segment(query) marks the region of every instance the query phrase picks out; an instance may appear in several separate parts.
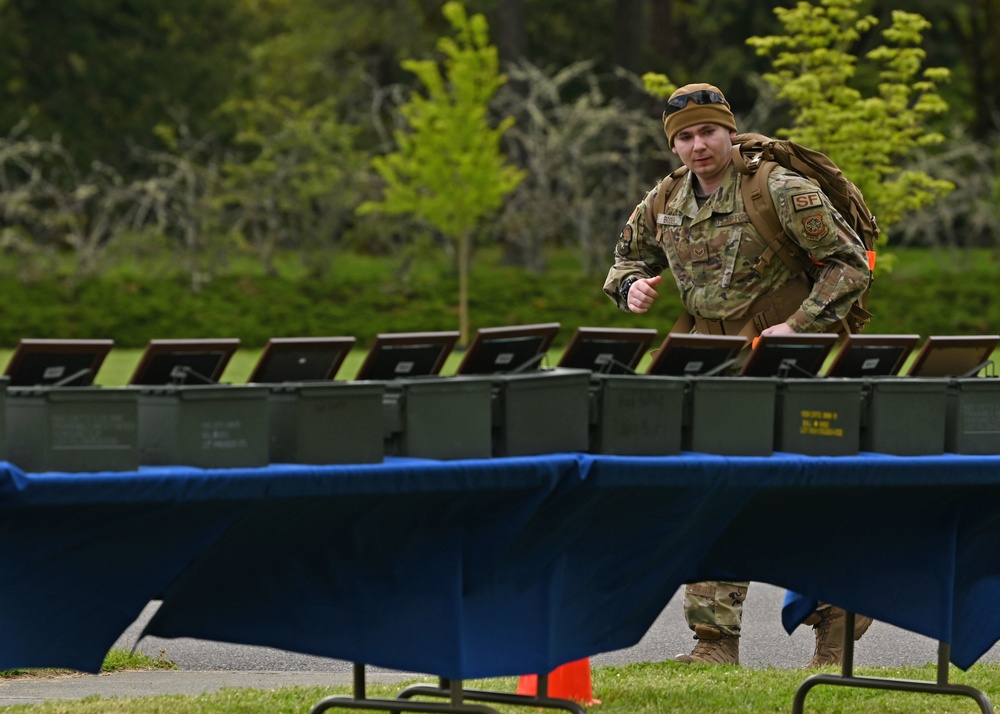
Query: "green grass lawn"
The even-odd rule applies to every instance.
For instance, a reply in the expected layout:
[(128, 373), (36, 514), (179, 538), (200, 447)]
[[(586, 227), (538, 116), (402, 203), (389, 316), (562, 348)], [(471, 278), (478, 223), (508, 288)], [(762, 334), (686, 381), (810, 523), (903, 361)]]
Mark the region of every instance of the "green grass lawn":
[[(595, 714), (753, 714), (790, 711), (796, 689), (813, 671), (692, 666), (669, 662), (635, 664), (622, 667), (593, 667), (593, 696), (603, 702), (588, 709)], [(41, 714), (306, 714), (317, 701), (332, 694), (350, 694), (350, 688), (289, 687), (271, 691), (230, 689), (197, 697), (169, 696), (112, 700), (93, 699), (10, 707), (3, 710), (12, 714), (35, 712)], [(941, 714), (978, 712), (980, 707), (968, 697), (824, 686), (814, 687), (805, 701), (809, 714)], [(969, 685), (982, 691), (993, 701), (1000, 701), (1000, 665), (977, 665), (965, 672), (952, 668), (950, 683)], [(859, 669), (857, 675), (935, 682), (936, 668), (930, 664), (924, 667)], [(465, 682), (469, 688), (509, 692), (517, 691), (517, 677)], [(370, 685), (367, 691), (369, 698), (393, 697), (404, 685)], [(503, 714), (529, 714), (536, 711), (554, 711), (521, 706), (490, 705)]]

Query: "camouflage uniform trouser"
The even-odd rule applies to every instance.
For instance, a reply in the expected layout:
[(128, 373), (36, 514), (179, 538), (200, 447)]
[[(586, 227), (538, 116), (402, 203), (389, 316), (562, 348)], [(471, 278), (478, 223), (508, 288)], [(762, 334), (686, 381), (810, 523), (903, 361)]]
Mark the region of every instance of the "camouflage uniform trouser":
[(684, 612), (688, 625), (693, 631), (696, 625), (707, 625), (717, 629), (724, 635), (740, 636), (743, 605), (749, 585), (749, 582), (732, 582), (710, 581), (690, 584), (685, 587)]
[[(693, 631), (696, 625), (707, 625), (719, 630), (722, 635), (740, 636), (744, 601), (748, 590), (749, 582), (708, 581), (686, 585), (683, 609), (688, 626)], [(817, 612), (832, 607), (827, 603), (818, 603)]]

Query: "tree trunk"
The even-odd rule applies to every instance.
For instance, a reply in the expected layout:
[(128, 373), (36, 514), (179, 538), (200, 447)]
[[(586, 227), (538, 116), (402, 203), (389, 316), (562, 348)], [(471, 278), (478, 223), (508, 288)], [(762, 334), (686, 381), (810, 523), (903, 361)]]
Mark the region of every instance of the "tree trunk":
[(466, 230), (458, 238), (458, 268), (459, 290), (459, 303), (458, 307), (459, 317), (459, 346), (463, 348), (468, 346), (470, 329), (469, 320), (469, 275), (471, 267), (470, 231)]
[(1000, 58), (1000, 4), (997, 0), (980, 0), (970, 4), (971, 20), (968, 25), (969, 33), (964, 42), (965, 54), (972, 79), (972, 102), (975, 109), (975, 117), (973, 121), (973, 134), (979, 138), (988, 137), (1000, 127), (1000, 105), (996, 89), (1000, 74), (997, 64)]
[[(612, 60), (615, 65), (635, 74), (641, 74), (643, 69), (642, 64), (643, 49), (646, 43), (644, 12), (648, 0), (615, 0), (613, 24), (613, 53)], [(631, 83), (624, 80), (616, 83), (616, 95), (626, 100), (632, 99), (636, 91)]]
[(650, 20), (648, 27), (648, 36), (650, 45), (657, 67), (656, 71), (666, 72), (667, 68), (675, 67), (675, 58), (677, 51), (677, 41), (681, 36), (674, 24), (674, 0), (649, 0)]
[(527, 45), (527, 41), (523, 0), (502, 0), (498, 4), (496, 24), (497, 47), (501, 65), (509, 63), (515, 63), (524, 58)]

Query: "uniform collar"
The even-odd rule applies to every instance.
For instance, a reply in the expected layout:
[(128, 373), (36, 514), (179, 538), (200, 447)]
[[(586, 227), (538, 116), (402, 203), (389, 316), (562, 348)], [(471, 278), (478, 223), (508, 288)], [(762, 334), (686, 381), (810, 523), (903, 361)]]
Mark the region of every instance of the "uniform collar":
[(694, 177), (693, 173), (689, 172), (678, 196), (680, 209), (687, 217), (698, 220), (707, 218), (714, 214), (731, 214), (737, 209), (737, 197), (739, 190), (739, 173), (731, 162), (719, 187), (709, 198), (702, 207), (698, 208), (693, 185)]

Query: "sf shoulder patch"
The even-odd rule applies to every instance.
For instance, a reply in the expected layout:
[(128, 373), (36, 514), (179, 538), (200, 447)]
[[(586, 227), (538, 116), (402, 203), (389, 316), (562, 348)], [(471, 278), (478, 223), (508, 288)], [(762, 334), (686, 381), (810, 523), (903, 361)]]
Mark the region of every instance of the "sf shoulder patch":
[(811, 191), (811, 192), (796, 194), (791, 197), (792, 204), (796, 212), (804, 210), (816, 208), (822, 205), (822, 200), (818, 191)]
[(814, 241), (818, 241), (828, 233), (828, 228), (825, 222), (823, 214), (815, 214), (804, 217), (802, 222), (805, 235)]
[[(801, 241), (820, 241), (828, 233), (837, 233), (832, 213), (824, 207), (831, 206), (861, 240), (869, 256), (869, 265), (873, 267), (877, 242), (880, 232), (875, 218), (865, 203), (862, 193), (830, 158), (823, 153), (790, 141), (776, 140), (757, 134), (739, 134), (733, 140), (738, 149), (733, 156), (734, 163), (741, 174), (749, 178), (741, 182), (741, 190), (753, 224), (765, 228), (760, 233), (783, 238), (785, 225), (779, 220), (771, 192), (765, 189), (772, 168), (782, 166), (812, 181), (816, 188), (805, 186), (794, 188), (788, 206), (795, 217), (802, 216)], [(869, 280), (868, 287), (852, 305), (844, 324), (851, 333), (861, 332), (872, 315), (867, 310), (868, 294), (873, 283)], [(810, 270), (813, 266), (807, 251), (800, 251), (794, 240), (781, 240), (777, 253), (793, 272), (803, 268)], [(798, 225), (787, 225), (789, 231), (799, 232)]]

